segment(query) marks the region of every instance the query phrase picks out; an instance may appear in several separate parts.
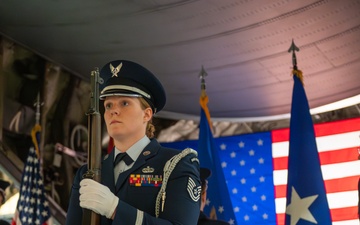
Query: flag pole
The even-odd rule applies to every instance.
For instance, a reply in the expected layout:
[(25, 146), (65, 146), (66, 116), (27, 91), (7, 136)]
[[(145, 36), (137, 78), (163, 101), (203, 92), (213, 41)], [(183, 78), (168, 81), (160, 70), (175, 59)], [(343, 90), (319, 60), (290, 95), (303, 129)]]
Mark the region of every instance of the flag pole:
[(200, 105), (204, 111), (210, 127), (211, 131), (213, 131), (213, 129), (211, 121), (210, 113), (208, 108), (207, 105), (209, 101), (208, 97), (206, 93), (206, 86), (205, 77), (208, 75), (203, 66), (202, 66), (201, 70), (199, 74), (199, 77), (201, 81), (201, 90), (200, 101)]
[(12, 225), (31, 224), (36, 224), (47, 225), (52, 223), (51, 214), (49, 204), (44, 187), (44, 182), (42, 172), (40, 152), (40, 140), (41, 134), (40, 115), (40, 108), (41, 104), (40, 99), (40, 93), (38, 93), (36, 103), (33, 105), (36, 107), (35, 124), (31, 132), (31, 136), (33, 144), (30, 148), (24, 167), (22, 174), (21, 182), (19, 190), (19, 198), (14, 216), (12, 220)]
[(40, 120), (41, 116), (40, 109), (41, 104), (40, 99), (40, 93), (38, 93), (37, 96), (36, 103), (35, 101), (34, 105), (36, 109), (35, 118), (35, 125), (32, 130), (31, 133), (31, 137), (34, 144), (35, 150), (37, 155), (39, 159), (41, 159), (40, 154), (39, 146), (40, 144), (40, 135), (41, 129)]
[(331, 217), (328, 203), (326, 193), (316, 141), (314, 127), (304, 86), (302, 72), (297, 67), (296, 51), (300, 50), (295, 44), (293, 40), (288, 52), (292, 52), (292, 60), (293, 68), (292, 73), (294, 82), (291, 107), (289, 146), (287, 189), (286, 198), (285, 225), (299, 225), (311, 223), (325, 225), (331, 225)]
[(198, 153), (200, 163), (200, 167), (208, 168), (212, 171), (212, 176), (208, 181), (209, 190), (207, 192), (207, 202), (209, 202), (204, 209), (211, 219), (219, 219), (224, 221), (228, 221), (231, 225), (236, 225), (236, 220), (226, 180), (221, 164), (217, 147), (213, 139), (212, 125), (210, 117), (210, 112), (207, 106), (209, 99), (206, 93), (206, 87), (205, 78), (207, 75), (203, 65), (199, 75), (201, 82), (200, 108), (201, 106), (200, 115), (199, 130)]

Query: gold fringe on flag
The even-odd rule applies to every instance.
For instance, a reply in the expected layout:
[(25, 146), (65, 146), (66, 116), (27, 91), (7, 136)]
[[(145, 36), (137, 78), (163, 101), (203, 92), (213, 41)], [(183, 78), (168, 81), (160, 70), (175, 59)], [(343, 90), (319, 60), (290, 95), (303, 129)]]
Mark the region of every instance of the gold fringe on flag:
[(293, 69), (292, 71), (292, 75), (293, 75), (297, 76), (300, 80), (303, 86), (304, 86), (303, 78), (303, 74), (301, 70)]
[(205, 91), (203, 89), (202, 91), (199, 102), (201, 107), (204, 111), (210, 127), (211, 131), (213, 131), (211, 120), (210, 113), (208, 108), (207, 105), (209, 101), (209, 99)]
[(36, 153), (39, 158), (40, 155), (39, 149), (39, 145), (36, 135), (37, 133), (41, 132), (41, 126), (39, 124), (35, 124), (35, 125), (32, 130), (31, 133), (32, 140), (36, 151)]

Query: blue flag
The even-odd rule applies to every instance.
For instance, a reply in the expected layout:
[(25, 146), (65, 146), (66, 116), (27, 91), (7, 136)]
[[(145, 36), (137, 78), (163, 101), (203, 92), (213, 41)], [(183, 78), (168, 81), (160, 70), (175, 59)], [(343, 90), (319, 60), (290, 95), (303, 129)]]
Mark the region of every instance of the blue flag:
[(327, 200), (324, 182), (321, 170), (319, 156), (316, 143), (314, 128), (305, 91), (301, 79), (301, 71), (294, 70), (294, 84), (292, 100), (290, 127), (289, 154), (288, 161), (288, 172), (286, 208), (286, 212), (285, 225), (306, 225), (313, 224), (332, 225), (329, 207)]
[(212, 132), (209, 125), (208, 118), (205, 113), (209, 111), (208, 110), (206, 105), (207, 101), (207, 95), (204, 99), (200, 99), (201, 107), (201, 112), (199, 134), (198, 148), (197, 149), (200, 162), (200, 167), (205, 167), (211, 170), (212, 174), (208, 179), (207, 204), (204, 209), (205, 214), (211, 217), (215, 214), (217, 219), (226, 221), (233, 225), (237, 224), (232, 205), (227, 184), (221, 164), (218, 150), (214, 142)]

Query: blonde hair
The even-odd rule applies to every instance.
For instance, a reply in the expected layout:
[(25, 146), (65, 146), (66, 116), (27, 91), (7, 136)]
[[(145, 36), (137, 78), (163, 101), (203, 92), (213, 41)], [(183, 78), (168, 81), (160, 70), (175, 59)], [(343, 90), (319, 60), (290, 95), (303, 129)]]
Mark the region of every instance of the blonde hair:
[[(149, 138), (153, 138), (155, 135), (155, 127), (152, 122), (152, 118), (148, 121), (146, 129), (146, 136)], [(140, 99), (139, 97), (139, 99), (142, 109), (151, 108), (149, 104), (145, 99), (141, 97)]]

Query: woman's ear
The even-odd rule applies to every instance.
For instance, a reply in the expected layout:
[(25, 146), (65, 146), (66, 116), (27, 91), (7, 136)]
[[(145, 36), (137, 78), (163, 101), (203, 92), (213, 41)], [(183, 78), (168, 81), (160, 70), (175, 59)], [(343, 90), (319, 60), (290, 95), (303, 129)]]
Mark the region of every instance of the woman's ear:
[(145, 109), (144, 112), (144, 120), (147, 122), (151, 120), (153, 115), (152, 109), (149, 107)]

